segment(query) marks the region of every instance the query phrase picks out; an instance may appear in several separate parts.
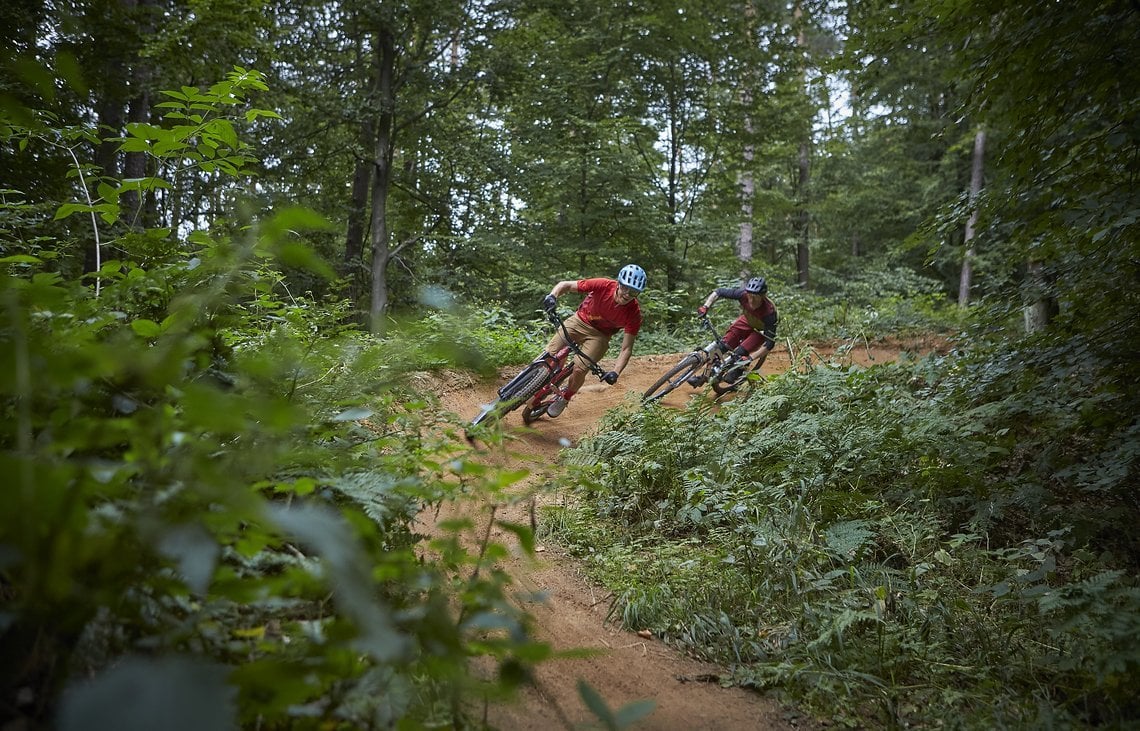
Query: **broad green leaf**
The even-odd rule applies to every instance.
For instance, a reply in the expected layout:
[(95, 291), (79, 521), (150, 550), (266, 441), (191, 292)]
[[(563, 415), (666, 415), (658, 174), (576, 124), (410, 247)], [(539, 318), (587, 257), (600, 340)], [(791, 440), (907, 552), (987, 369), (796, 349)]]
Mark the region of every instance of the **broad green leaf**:
[(578, 679), (577, 686), (580, 696), (589, 710), (602, 722), (604, 727), (610, 731), (616, 731), (620, 728), (613, 713), (600, 694), (588, 683), (584, 680)]
[(65, 690), (60, 708), (58, 728), (62, 731), (85, 731), (89, 729), (115, 729), (119, 731), (189, 731), (237, 729), (236, 710), (236, 689), (227, 683), (228, 668), (185, 657), (172, 656), (155, 658), (132, 657), (118, 662), (102, 674)]
[(138, 319), (131, 322), (131, 329), (142, 337), (153, 338), (161, 335), (162, 329), (158, 324), (151, 320), (147, 319)]
[(354, 621), (360, 632), (357, 642), (361, 649), (379, 661), (390, 662), (405, 654), (410, 647), (408, 639), (400, 634), (393, 622), (390, 610), (377, 599), (377, 593), (372, 585), (371, 573), (353, 533), (338, 514), (322, 507), (309, 505), (294, 505), (290, 508), (269, 506), (270, 516), (284, 531), (315, 551), (323, 560), (334, 597), (343, 612)]
[(496, 521), (497, 525), (514, 534), (515, 534), (527, 555), (534, 555), (535, 547), (535, 536), (529, 525), (520, 524), (503, 521)]

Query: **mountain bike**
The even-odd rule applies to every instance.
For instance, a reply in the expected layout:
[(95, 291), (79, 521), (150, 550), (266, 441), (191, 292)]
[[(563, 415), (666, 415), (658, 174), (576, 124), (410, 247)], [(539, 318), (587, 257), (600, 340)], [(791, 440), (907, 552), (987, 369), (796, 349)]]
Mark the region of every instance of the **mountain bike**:
[(711, 322), (706, 313), (700, 316), (700, 326), (712, 334), (713, 340), (702, 348), (695, 349), (684, 357), (649, 388), (642, 396), (642, 404), (646, 405), (658, 401), (684, 383), (698, 389), (706, 384), (711, 387), (717, 399), (738, 389), (747, 379), (748, 373), (755, 368), (748, 354), (736, 356), (730, 349)]
[(500, 419), (521, 406), (524, 424), (530, 425), (547, 413), (549, 406), (559, 397), (565, 398), (565, 390), (562, 385), (574, 370), (574, 362), (568, 362), (571, 353), (577, 355), (591, 372), (601, 380), (605, 380), (606, 372), (572, 340), (561, 316), (555, 311), (546, 312), (549, 321), (557, 328), (562, 330), (564, 345), (554, 353), (544, 352), (507, 383), (498, 390), (498, 397), (493, 403), (487, 404), (471, 422), (471, 426), (476, 426), (486, 421)]

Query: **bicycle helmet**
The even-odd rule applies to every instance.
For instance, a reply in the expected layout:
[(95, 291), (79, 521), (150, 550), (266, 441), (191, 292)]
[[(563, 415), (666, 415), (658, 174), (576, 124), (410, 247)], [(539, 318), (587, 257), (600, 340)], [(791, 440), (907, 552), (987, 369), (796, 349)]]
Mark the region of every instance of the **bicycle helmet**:
[(621, 269), (617, 278), (618, 283), (639, 292), (643, 291), (645, 287), (647, 279), (645, 271), (639, 266), (635, 264), (628, 264)]
[(747, 283), (744, 288), (747, 293), (764, 295), (768, 290), (768, 286), (766, 280), (762, 277), (752, 277)]

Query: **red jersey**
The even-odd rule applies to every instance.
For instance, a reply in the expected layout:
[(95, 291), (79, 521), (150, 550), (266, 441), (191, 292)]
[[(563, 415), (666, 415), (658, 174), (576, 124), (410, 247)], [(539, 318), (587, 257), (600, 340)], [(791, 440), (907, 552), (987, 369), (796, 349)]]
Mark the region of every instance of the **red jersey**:
[(577, 281), (577, 291), (587, 294), (577, 310), (578, 318), (606, 335), (612, 335), (620, 330), (634, 336), (638, 334), (643, 318), (636, 298), (621, 307), (616, 304), (614, 298), (619, 284), (614, 280), (603, 278), (591, 278)]

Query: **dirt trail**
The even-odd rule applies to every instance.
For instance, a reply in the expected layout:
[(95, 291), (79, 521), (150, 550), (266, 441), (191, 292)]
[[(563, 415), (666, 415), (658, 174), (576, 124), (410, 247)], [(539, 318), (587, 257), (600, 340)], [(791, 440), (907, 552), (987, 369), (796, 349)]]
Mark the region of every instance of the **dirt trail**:
[[(576, 560), (554, 544), (544, 543), (534, 557), (526, 557), (512, 534), (495, 528), (492, 538), (513, 550), (506, 566), (519, 597), (542, 596), (544, 601), (519, 600), (533, 617), (537, 639), (549, 643), (555, 652), (586, 649), (595, 655), (545, 661), (537, 668), (534, 687), (525, 689), (515, 703), (490, 706), (485, 712), (488, 724), (503, 731), (580, 728), (597, 722), (580, 698), (577, 685), (581, 678), (600, 693), (612, 710), (642, 699), (653, 699), (657, 708), (633, 728), (671, 731), (808, 728), (815, 724), (766, 697), (735, 687), (721, 687), (715, 680), (725, 669), (684, 656), (655, 638), (620, 629), (605, 621), (610, 598), (606, 591), (586, 581)], [(533, 430), (523, 430), (501, 450), (483, 452), (487, 463), (528, 469), (531, 475), (512, 489), (520, 494), (550, 475), (560, 450), (589, 434), (605, 411), (621, 401), (629, 391), (641, 393), (679, 359), (680, 355), (635, 356), (616, 386), (604, 386), (592, 378), (558, 419), (541, 418)], [(495, 397), (495, 390), (519, 369), (504, 368), (497, 382), (472, 382), (440, 394), (444, 407), (467, 419)], [(530, 519), (527, 501), (495, 506), (495, 519), (526, 524)], [(844, 357), (861, 364), (891, 361), (899, 355), (896, 348), (865, 349)], [(768, 375), (790, 367), (787, 352), (781, 349), (770, 356), (762, 371)], [(470, 505), (457, 508), (480, 513), (472, 516), (477, 526), (486, 526), (490, 513), (489, 505)], [(680, 404), (692, 391), (678, 389), (665, 402)], [(507, 427), (522, 427), (521, 415), (516, 411), (506, 418)]]

